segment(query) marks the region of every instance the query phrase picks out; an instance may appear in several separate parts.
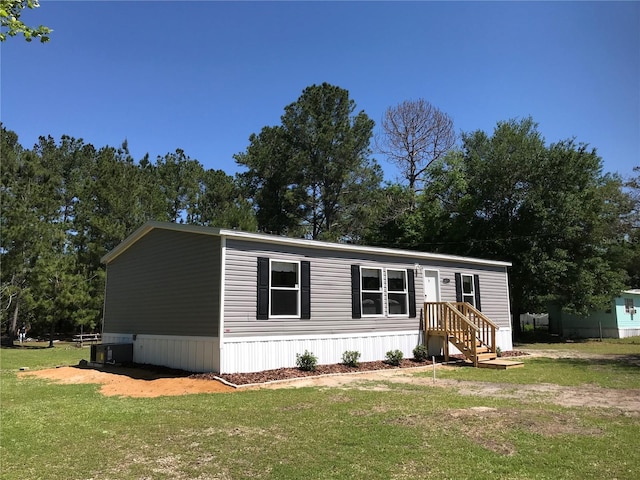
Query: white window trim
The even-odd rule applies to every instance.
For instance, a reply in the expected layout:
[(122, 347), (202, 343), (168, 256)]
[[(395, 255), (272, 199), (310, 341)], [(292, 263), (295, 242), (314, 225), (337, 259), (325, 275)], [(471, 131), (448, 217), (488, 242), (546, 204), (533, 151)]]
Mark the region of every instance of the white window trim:
[[(385, 284), (386, 290), (386, 298), (387, 316), (400, 317), (409, 317), (409, 302), (408, 279), (408, 273), (406, 269), (392, 268), (386, 268), (386, 280)], [(390, 309), (389, 294), (404, 294), (405, 302), (405, 314), (391, 314)], [(389, 290), (389, 272), (402, 272), (404, 279), (404, 291), (393, 291)]]
[[(376, 267), (360, 266), (360, 299), (361, 317), (384, 317), (386, 313), (385, 302), (385, 284), (384, 269), (380, 267)], [(364, 312), (363, 297), (365, 293), (373, 293), (380, 294), (381, 301), (382, 305), (382, 312), (379, 314), (365, 314)], [(365, 269), (370, 270), (378, 270), (380, 273), (380, 290), (365, 290), (364, 287), (363, 276), (363, 272)]]
[[(301, 266), (300, 261), (296, 261), (270, 258), (269, 261), (269, 318), (284, 319), (301, 319)], [(277, 315), (273, 314), (272, 290), (285, 291), (297, 291), (297, 315)], [(272, 268), (274, 262), (281, 263), (297, 264), (297, 282), (295, 287), (272, 287)]]
[[(471, 297), (472, 301), (466, 303), (469, 303), (475, 307), (476, 300), (475, 283), (475, 279), (473, 274), (469, 274), (461, 273), (461, 283), (460, 287), (462, 295), (462, 301), (465, 302), (465, 297)], [(465, 284), (464, 278), (468, 276), (471, 280), (471, 293), (464, 293), (464, 282)]]

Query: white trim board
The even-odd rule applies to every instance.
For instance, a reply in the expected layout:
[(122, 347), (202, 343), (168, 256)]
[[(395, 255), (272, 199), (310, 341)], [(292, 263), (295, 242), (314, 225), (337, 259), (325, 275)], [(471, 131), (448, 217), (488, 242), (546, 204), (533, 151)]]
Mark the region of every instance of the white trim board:
[(271, 341), (302, 340), (336, 339), (339, 338), (354, 338), (377, 337), (383, 337), (393, 335), (404, 335), (417, 334), (419, 329), (412, 329), (414, 330), (400, 331), (392, 331), (364, 333), (349, 333), (331, 334), (299, 335), (262, 336), (228, 337), (224, 339), (224, 344), (233, 343), (245, 343)]
[(253, 233), (202, 226), (178, 224), (166, 222), (149, 221), (140, 227), (110, 252), (100, 259), (105, 265), (111, 262), (148, 233), (155, 229), (168, 230), (232, 238), (271, 244), (284, 245), (326, 250), (394, 256), (422, 260), (451, 261), (469, 264), (507, 267), (512, 266), (511, 262), (488, 260), (469, 257), (386, 248), (325, 242), (314, 240), (290, 238), (281, 236)]

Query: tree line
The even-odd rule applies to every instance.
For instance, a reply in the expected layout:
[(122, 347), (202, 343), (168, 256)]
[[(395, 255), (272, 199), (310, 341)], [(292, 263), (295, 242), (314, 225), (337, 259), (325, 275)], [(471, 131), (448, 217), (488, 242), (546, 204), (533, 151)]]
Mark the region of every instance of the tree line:
[[(230, 228), (306, 238), (454, 254), (511, 261), (510, 282), (513, 313), (545, 311), (547, 304), (554, 301), (575, 314), (606, 307), (611, 298), (626, 287), (640, 286), (640, 238), (638, 231), (640, 176), (625, 181), (616, 175), (603, 172), (602, 160), (593, 149), (570, 138), (547, 145), (532, 118), (499, 122), (492, 133), (477, 131), (456, 136), (451, 118), (425, 100), (407, 101), (386, 110), (378, 137), (374, 137), (374, 121), (356, 107), (347, 90), (326, 83), (307, 87), (296, 101), (285, 107), (280, 123), (250, 136), (247, 148), (233, 157), (241, 171), (233, 177), (220, 170), (207, 169), (180, 149), (155, 158), (132, 159), (126, 144), (98, 148), (72, 137), (41, 137), (30, 150), (21, 145), (16, 134), (2, 125), (0, 144), (2, 186), (1, 303), (2, 330), (13, 334), (22, 322), (39, 331), (94, 329), (100, 326), (105, 276), (100, 258), (148, 219)], [(375, 153), (396, 166), (401, 178), (386, 183)]]

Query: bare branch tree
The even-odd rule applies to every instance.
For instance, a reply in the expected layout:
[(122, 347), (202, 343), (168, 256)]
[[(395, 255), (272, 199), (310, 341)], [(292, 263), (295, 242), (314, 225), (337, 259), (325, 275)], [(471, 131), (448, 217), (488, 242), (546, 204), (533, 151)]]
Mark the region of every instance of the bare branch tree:
[(430, 164), (439, 159), (454, 146), (456, 139), (452, 120), (448, 115), (423, 99), (405, 101), (387, 109), (382, 120), (383, 136), (376, 141), (378, 151), (387, 156), (389, 162), (397, 165), (412, 192), (421, 190), (420, 186), (424, 181), (424, 174)]

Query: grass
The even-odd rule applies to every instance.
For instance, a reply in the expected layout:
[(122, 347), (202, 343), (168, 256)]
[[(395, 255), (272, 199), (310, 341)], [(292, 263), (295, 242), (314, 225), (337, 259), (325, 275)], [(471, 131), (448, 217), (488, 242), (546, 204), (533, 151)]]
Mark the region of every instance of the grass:
[(61, 365), (77, 365), (82, 358), (89, 360), (90, 352), (89, 347), (77, 348), (74, 343), (69, 343), (57, 342), (55, 348), (48, 348), (49, 342), (25, 342), (23, 347), (18, 346), (11, 348), (3, 348), (0, 357), (0, 370), (2, 373), (13, 370), (17, 370), (22, 367), (27, 367), (31, 369), (49, 368)]
[[(582, 353), (595, 354), (597, 358), (584, 359), (576, 358), (521, 357), (516, 360), (525, 362), (525, 367), (503, 371), (487, 369), (464, 368), (442, 369), (438, 371), (439, 378), (475, 381), (521, 384), (533, 384), (548, 383), (566, 386), (592, 385), (611, 389), (640, 388), (640, 337), (631, 337), (623, 339), (587, 340), (579, 342), (535, 343), (518, 345), (515, 349), (521, 349), (537, 351), (553, 350), (568, 353)], [(422, 373), (417, 376), (431, 376), (426, 373)]]
[[(548, 383), (566, 386), (593, 385), (606, 388), (622, 389), (627, 388), (640, 388), (640, 367), (631, 363), (603, 359), (599, 360), (589, 360), (569, 358), (560, 358), (556, 359), (541, 357), (517, 359), (525, 364), (524, 368), (516, 368), (505, 370), (482, 369), (462, 367), (447, 369), (438, 369), (437, 374), (438, 378), (477, 381), (522, 384), (533, 384)], [(431, 377), (431, 373), (421, 373), (415, 375)], [(640, 360), (640, 353), (636, 359)]]
[[(448, 389), (396, 385), (389, 390), (321, 388), (242, 391), (235, 393), (142, 399), (101, 396), (96, 385), (61, 385), (31, 378), (20, 379), (15, 375), (19, 367), (36, 368), (74, 363), (88, 355), (88, 349), (61, 346), (51, 349), (0, 349), (1, 436), (0, 449), (1, 479), (77, 479), (100, 478), (137, 479), (361, 479), (465, 479), (566, 479), (635, 478), (640, 452), (636, 447), (640, 429), (639, 417), (627, 416), (615, 410), (566, 408), (507, 399), (461, 396)], [(610, 376), (620, 376), (624, 373), (612, 368)], [(521, 372), (537, 368), (528, 364)]]
[[(537, 341), (514, 345), (514, 349), (519, 349), (523, 348), (535, 350), (546, 350), (550, 349), (564, 351), (606, 355), (617, 354), (617, 355), (636, 354), (640, 354), (640, 336), (630, 337), (619, 339), (603, 339), (602, 341), (591, 339), (576, 341), (561, 341), (552, 337), (544, 336), (545, 337), (534, 337)], [(543, 338), (548, 341), (539, 341)]]

